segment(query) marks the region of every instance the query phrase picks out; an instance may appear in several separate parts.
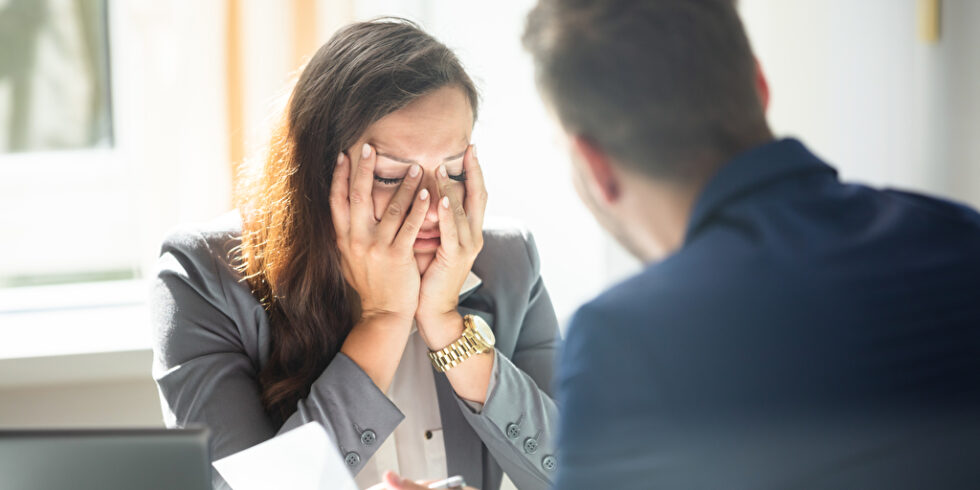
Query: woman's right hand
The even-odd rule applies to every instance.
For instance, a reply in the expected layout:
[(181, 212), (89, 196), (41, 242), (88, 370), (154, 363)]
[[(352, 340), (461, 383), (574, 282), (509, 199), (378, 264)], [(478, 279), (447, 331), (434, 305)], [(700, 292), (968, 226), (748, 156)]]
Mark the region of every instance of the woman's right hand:
[(339, 155), (331, 186), (330, 205), (345, 277), (360, 297), (361, 315), (358, 323), (375, 319), (390, 319), (410, 325), (417, 309), (420, 284), (420, 276), (413, 249), (417, 235), (423, 223), (428, 206), (429, 193), (425, 188), (416, 193), (422, 178), (421, 168), (416, 163), (412, 166), (380, 220), (376, 219), (372, 193), (377, 152), (370, 145), (365, 144), (351, 176), (352, 166), (350, 157), (343, 153)]

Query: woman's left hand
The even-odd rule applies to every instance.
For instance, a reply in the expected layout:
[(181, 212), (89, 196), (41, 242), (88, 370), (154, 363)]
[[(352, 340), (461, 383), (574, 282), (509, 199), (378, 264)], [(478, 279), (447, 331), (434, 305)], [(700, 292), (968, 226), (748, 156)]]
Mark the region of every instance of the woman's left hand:
[[(382, 482), (369, 488), (368, 490), (425, 490), (429, 488), (429, 484), (433, 483), (437, 480), (425, 481), (412, 481), (406, 478), (402, 478), (397, 474), (392, 471), (385, 471)], [(476, 490), (475, 488), (467, 486), (462, 490)], [(459, 487), (451, 487), (451, 489), (459, 489)]]
[(475, 146), (471, 144), (464, 156), (463, 167), (466, 177), (464, 184), (465, 196), (453, 185), (454, 181), (449, 178), (445, 165), (440, 166), (436, 177), (440, 193), (440, 200), (437, 206), (439, 215), (440, 245), (433, 260), (422, 277), (416, 320), (419, 330), (430, 349), (435, 350), (441, 349), (459, 338), (462, 331), (462, 321), (457, 309), (460, 291), (483, 244), (483, 221), (488, 197), (481, 168), (478, 163)]

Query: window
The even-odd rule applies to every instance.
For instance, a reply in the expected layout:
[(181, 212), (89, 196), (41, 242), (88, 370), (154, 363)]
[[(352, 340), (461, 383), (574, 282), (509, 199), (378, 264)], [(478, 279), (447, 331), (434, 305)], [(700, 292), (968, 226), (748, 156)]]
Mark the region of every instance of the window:
[[(87, 0), (0, 0), (0, 101), (0, 201), (0, 288), (140, 278), (152, 273), (162, 237), (175, 224), (205, 219), (230, 208), (230, 174), (224, 62), (224, 5), (220, 2), (171, 3), (167, 2)], [(26, 116), (10, 117), (11, 71), (20, 66), (37, 97), (28, 97)], [(29, 68), (22, 59), (32, 50), (37, 54)], [(33, 24), (41, 27), (8, 30), (8, 25)], [(31, 41), (6, 42), (15, 35)], [(30, 136), (8, 137), (12, 133)]]
[[(45, 284), (135, 277), (134, 261), (125, 253), (126, 233), (133, 219), (121, 201), (127, 185), (114, 146), (109, 45), (109, 16), (107, 0), (0, 0), (0, 204), (6, 210), (1, 221), (4, 231), (0, 267), (0, 288)], [(90, 237), (111, 236), (111, 246)]]
[[(229, 159), (225, 61), (225, 2), (161, 2), (149, 0), (0, 0), (0, 148), (0, 304), (0, 359), (142, 349), (149, 348), (144, 278), (152, 277), (162, 238), (174, 225), (216, 217), (230, 208), (231, 163)], [(10, 121), (10, 71), (19, 66), (45, 95), (28, 106), (16, 132)], [(32, 49), (49, 57), (27, 69), (21, 58)], [(40, 21), (34, 38), (7, 27)], [(16, 147), (7, 143), (10, 131), (27, 134)], [(28, 41), (9, 41), (14, 35), (35, 40), (33, 49)]]
[(0, 119), (3, 123), (0, 135), (0, 153), (90, 149), (111, 147), (112, 137), (108, 61), (108, 26), (105, 0), (7, 0), (0, 9)]

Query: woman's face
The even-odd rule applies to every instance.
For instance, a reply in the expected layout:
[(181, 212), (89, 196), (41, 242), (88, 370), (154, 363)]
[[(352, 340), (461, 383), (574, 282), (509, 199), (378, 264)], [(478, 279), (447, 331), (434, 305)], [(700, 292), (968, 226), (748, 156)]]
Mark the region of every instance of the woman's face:
[(469, 145), (473, 123), (473, 115), (469, 101), (463, 90), (455, 86), (447, 86), (432, 92), (375, 122), (347, 152), (355, 169), (360, 158), (362, 146), (366, 143), (372, 145), (377, 153), (373, 194), (375, 217), (380, 220), (393, 196), (412, 165), (417, 163), (423, 171), (422, 187), (426, 188), (433, 197), (428, 200), (429, 208), (413, 248), (421, 275), (428, 268), (440, 244), (439, 219), (437, 210), (439, 191), (435, 178), (438, 167), (445, 163), (449, 176), (453, 179), (452, 190), (461, 201), (464, 194), (463, 156)]

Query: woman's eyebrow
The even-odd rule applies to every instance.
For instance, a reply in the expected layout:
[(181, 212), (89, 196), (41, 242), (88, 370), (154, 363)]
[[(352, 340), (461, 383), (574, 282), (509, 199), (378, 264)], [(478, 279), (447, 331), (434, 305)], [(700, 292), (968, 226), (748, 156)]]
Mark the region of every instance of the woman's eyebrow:
[[(380, 157), (384, 157), (397, 162), (407, 164), (417, 164), (418, 162), (414, 160), (407, 159), (395, 156), (379, 151), (376, 153)], [(457, 154), (445, 157), (443, 161), (447, 162), (458, 159), (464, 156), (466, 152), (465, 148), (463, 151)]]

